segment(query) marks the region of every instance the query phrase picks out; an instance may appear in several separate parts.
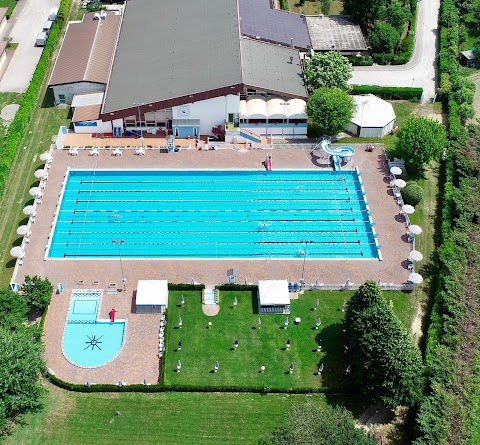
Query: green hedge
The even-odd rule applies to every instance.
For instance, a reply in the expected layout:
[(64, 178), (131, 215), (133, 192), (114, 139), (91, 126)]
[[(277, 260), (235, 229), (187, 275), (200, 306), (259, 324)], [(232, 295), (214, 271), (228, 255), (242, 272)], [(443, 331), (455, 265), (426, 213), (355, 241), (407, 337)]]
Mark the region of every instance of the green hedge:
[(288, 0), (280, 0), (280, 7), (282, 10), (289, 11), (289, 7)]
[(0, 149), (0, 197), (3, 196), (5, 185), (9, 175), (11, 166), (13, 162), (19, 146), (25, 132), (31, 116), (37, 102), (37, 98), (46, 75), (61, 33), (64, 23), (63, 19), (68, 16), (71, 4), (71, 0), (62, 0), (59, 9), (58, 18), (52, 27), (48, 39), (27, 90), (21, 97), (19, 109), (9, 127), (2, 145)]
[(229, 386), (194, 386), (178, 385), (166, 386), (159, 384), (153, 384), (149, 385), (137, 384), (124, 385), (120, 387), (113, 384), (94, 384), (88, 387), (84, 384), (75, 384), (64, 381), (53, 375), (47, 374), (46, 377), (51, 383), (63, 389), (70, 391), (87, 393), (98, 392), (139, 392), (146, 393), (169, 392), (213, 392), (236, 393), (240, 392), (253, 393), (299, 394), (322, 393), (330, 393), (350, 395), (357, 394), (355, 390), (342, 388), (303, 388), (277, 389), (269, 387), (241, 387), (233, 385)]
[(198, 284), (178, 283), (168, 283), (168, 289), (171, 290), (185, 291), (189, 290), (193, 290), (200, 291), (206, 288), (204, 284)]
[(232, 284), (222, 284), (224, 285), (219, 285), (215, 286), (216, 289), (220, 291), (248, 291), (255, 292), (259, 289), (257, 285), (252, 285)]
[(420, 100), (423, 93), (423, 88), (397, 87), (389, 87), (366, 85), (353, 85), (350, 94), (356, 95), (367, 94), (373, 94), (384, 99), (397, 100)]

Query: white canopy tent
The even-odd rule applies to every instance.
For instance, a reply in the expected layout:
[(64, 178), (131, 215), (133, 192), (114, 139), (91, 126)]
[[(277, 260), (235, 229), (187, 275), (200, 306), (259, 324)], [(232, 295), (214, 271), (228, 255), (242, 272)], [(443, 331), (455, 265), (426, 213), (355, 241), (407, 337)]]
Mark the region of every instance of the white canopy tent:
[(360, 137), (383, 137), (391, 132), (395, 126), (396, 116), (392, 106), (390, 103), (371, 94), (352, 96), (356, 105), (356, 112), (350, 124), (346, 130), (353, 135)]
[(268, 115), (266, 102), (262, 99), (257, 98), (253, 98), (246, 101), (246, 107), (247, 115), (249, 119), (266, 119)]
[(263, 314), (270, 313), (281, 313), (286, 314), (290, 313), (290, 297), (288, 287), (288, 280), (260, 280), (258, 283), (258, 305), (259, 313)]
[(168, 305), (168, 284), (167, 280), (139, 280), (138, 282), (136, 296), (136, 313), (142, 314), (157, 313), (164, 313)]
[(306, 101), (299, 99), (291, 99), (287, 101), (286, 100), (279, 98), (266, 99), (254, 97), (247, 100), (241, 100), (239, 106), (239, 119), (246, 119), (307, 119), (308, 117), (306, 113)]

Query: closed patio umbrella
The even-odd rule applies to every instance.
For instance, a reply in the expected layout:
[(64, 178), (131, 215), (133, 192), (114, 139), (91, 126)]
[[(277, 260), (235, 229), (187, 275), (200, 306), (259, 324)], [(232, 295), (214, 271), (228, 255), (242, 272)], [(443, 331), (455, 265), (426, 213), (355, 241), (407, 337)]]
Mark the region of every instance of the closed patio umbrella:
[(40, 160), (45, 161), (51, 161), (53, 158), (52, 154), (48, 152), (43, 152), (39, 157)]
[(408, 205), (401, 206), (403, 207), (401, 209), (403, 213), (408, 214), (413, 214), (415, 211), (414, 207), (410, 205), (406, 204)]
[(416, 225), (411, 225), (408, 227), (408, 231), (413, 234), (416, 235), (418, 235), (422, 233), (422, 228), (420, 226)]
[(24, 253), (23, 249), (19, 246), (15, 246), (17, 247), (13, 247), (10, 251), (10, 255), (13, 257), (18, 258), (22, 258), (24, 257)]
[(395, 166), (390, 168), (390, 173), (394, 175), (398, 175), (402, 174), (402, 169), (399, 167)]
[(27, 235), (28, 237), (31, 233), (31, 232), (28, 227), (29, 226), (23, 225), (21, 226), (19, 226), (17, 230), (17, 234), (23, 236)]
[(34, 197), (38, 197), (43, 196), (43, 194), (40, 188), (38, 187), (32, 187), (29, 191), (30, 196)]
[(32, 205), (28, 205), (30, 206), (26, 206), (23, 210), (23, 213), (28, 216), (32, 216), (36, 215), (35, 209)]
[(40, 170), (36, 170), (34, 174), (36, 178), (40, 179), (44, 179), (46, 177), (47, 173), (44, 169), (38, 169)]
[(409, 255), (408, 258), (410, 261), (419, 261), (423, 260), (423, 254), (420, 252), (416, 250), (412, 250)]
[(404, 180), (400, 179), (395, 179), (393, 182), (394, 185), (399, 188), (404, 188), (406, 186), (406, 182)]
[(419, 284), (423, 282), (423, 278), (420, 274), (416, 273), (411, 273), (408, 278), (408, 282), (412, 284)]

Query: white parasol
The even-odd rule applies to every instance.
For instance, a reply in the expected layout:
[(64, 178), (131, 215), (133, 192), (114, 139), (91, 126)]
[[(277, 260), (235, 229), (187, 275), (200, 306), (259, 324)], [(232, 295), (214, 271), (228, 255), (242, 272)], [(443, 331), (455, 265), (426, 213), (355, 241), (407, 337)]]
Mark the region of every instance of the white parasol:
[(407, 205), (402, 206), (401, 211), (406, 214), (413, 214), (415, 211), (414, 207), (410, 205), (407, 204)]
[(416, 273), (411, 273), (408, 278), (408, 282), (412, 284), (419, 284), (423, 282), (423, 278), (420, 274)]
[(390, 168), (390, 173), (394, 175), (398, 175), (402, 174), (402, 169), (399, 167), (395, 166)]
[(413, 234), (416, 235), (418, 235), (422, 233), (422, 228), (420, 226), (416, 225), (411, 225), (408, 227), (408, 231)]
[(395, 179), (393, 182), (394, 185), (399, 188), (404, 188), (406, 186), (406, 182), (404, 180), (400, 179)]
[(409, 255), (408, 258), (410, 261), (419, 261), (423, 260), (423, 254), (420, 252), (416, 250), (412, 250)]
[(15, 246), (17, 247), (13, 247), (10, 251), (10, 255), (13, 257), (18, 258), (23, 258), (25, 254), (23, 250), (20, 246)]
[(23, 213), (28, 216), (35, 216), (36, 214), (34, 206), (30, 205), (28, 206), (27, 206), (23, 209)]
[(36, 178), (40, 179), (44, 179), (46, 177), (47, 173), (44, 169), (38, 169), (40, 170), (36, 170), (34, 174)]
[(40, 160), (45, 161), (51, 161), (53, 158), (52, 154), (49, 152), (43, 152), (39, 157)]
[(23, 225), (21, 226), (19, 226), (17, 230), (17, 234), (23, 236), (30, 236), (31, 232), (28, 227), (29, 226)]

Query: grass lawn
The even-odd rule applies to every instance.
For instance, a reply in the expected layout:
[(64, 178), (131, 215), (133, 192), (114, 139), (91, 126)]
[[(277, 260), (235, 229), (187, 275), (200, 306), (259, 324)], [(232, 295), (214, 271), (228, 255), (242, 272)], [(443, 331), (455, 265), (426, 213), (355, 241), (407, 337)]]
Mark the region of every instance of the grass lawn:
[(476, 21), (473, 13), (469, 13), (464, 16), (463, 19), (465, 26), (467, 30), (467, 40), (461, 45), (460, 49), (461, 51), (466, 50), (473, 48), (475, 43), (480, 40), (480, 30), (478, 26), (478, 22)]
[[(44, 408), (40, 412), (26, 415), (23, 424), (18, 426), (12, 435), (6, 438), (4, 445), (63, 445), (67, 444), (84, 445), (117, 445), (148, 444), (159, 443), (180, 445), (223, 444), (256, 444), (261, 437), (281, 423), (285, 412), (295, 403), (313, 399), (321, 403), (327, 403), (323, 395), (306, 396), (300, 395), (273, 395), (218, 393), (160, 393), (154, 394), (132, 393), (94, 393), (88, 394), (70, 393), (48, 385), (49, 392), (45, 397)], [(329, 396), (329, 403), (336, 403), (344, 401)], [(114, 415), (118, 411), (120, 415)]]
[[(220, 313), (211, 318), (203, 314), (200, 293), (171, 291), (166, 338), (167, 349), (164, 364), (164, 382), (166, 386), (178, 385), (212, 387), (225, 386), (248, 387), (266, 387), (274, 389), (303, 388), (325, 388), (329, 387), (348, 388), (350, 379), (344, 374), (349, 361), (344, 351), (343, 316), (342, 307), (344, 299), (349, 299), (354, 292), (326, 291), (308, 291), (297, 300), (292, 300), (288, 329), (284, 327), (285, 315), (262, 315), (259, 329), (255, 295), (249, 292), (220, 292)], [(394, 308), (409, 330), (414, 309), (409, 295), (401, 292), (385, 292), (386, 299), (391, 300)], [(317, 372), (320, 363), (324, 363), (324, 371), (321, 377)], [(318, 338), (322, 340), (321, 352), (316, 351)], [(182, 367), (180, 372), (176, 372), (177, 360), (181, 360)], [(184, 307), (179, 304), (181, 293), (186, 299)], [(220, 366), (218, 372), (213, 371), (217, 359)], [(295, 368), (291, 375), (288, 370), (293, 361)], [(313, 310), (317, 297), (319, 301), (318, 311)], [(295, 317), (301, 317), (301, 324), (293, 323)], [(320, 329), (315, 329), (318, 317), (321, 321)], [(178, 340), (182, 341), (181, 351), (177, 350)], [(182, 317), (182, 328), (178, 327), (178, 318)], [(239, 304), (234, 308), (233, 301), (236, 296)], [(259, 372), (261, 365), (266, 367), (264, 374)], [(239, 347), (234, 349), (234, 342), (238, 338)], [(290, 349), (286, 348), (287, 339), (291, 340)], [(212, 328), (207, 328), (208, 321), (212, 321)]]
[[(288, 0), (289, 10), (293, 12), (308, 15), (314, 15), (323, 14), (321, 7), (319, 2), (315, 0), (306, 0), (304, 5), (300, 7), (298, 0)], [(337, 15), (342, 14), (343, 10), (343, 2), (338, 0), (333, 0), (329, 13), (329, 15)]]
[(0, 7), (8, 7), (7, 15), (10, 16), (18, 2), (19, 1), (13, 0), (0, 0)]

